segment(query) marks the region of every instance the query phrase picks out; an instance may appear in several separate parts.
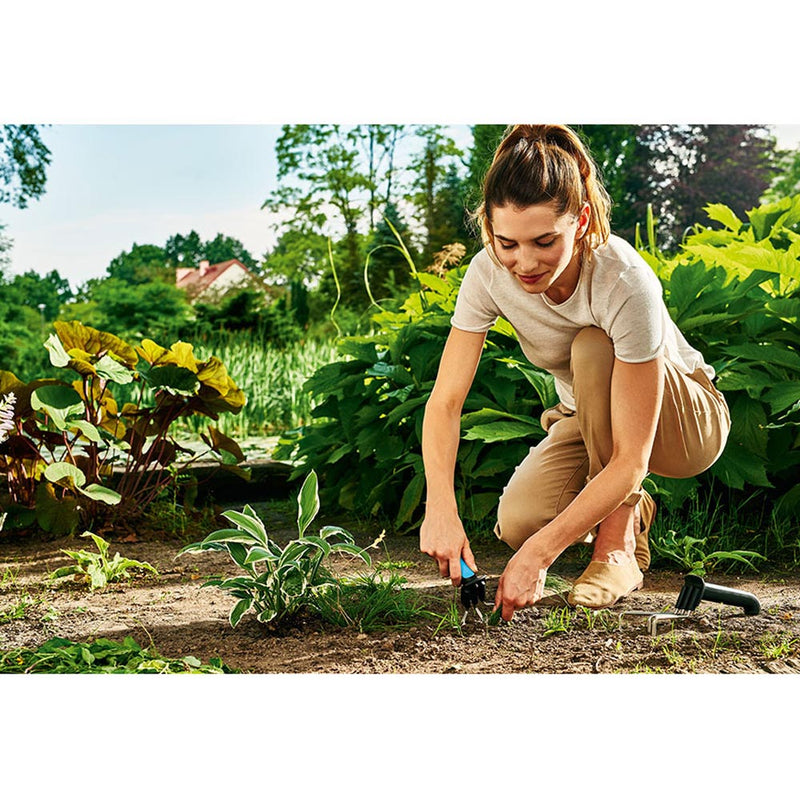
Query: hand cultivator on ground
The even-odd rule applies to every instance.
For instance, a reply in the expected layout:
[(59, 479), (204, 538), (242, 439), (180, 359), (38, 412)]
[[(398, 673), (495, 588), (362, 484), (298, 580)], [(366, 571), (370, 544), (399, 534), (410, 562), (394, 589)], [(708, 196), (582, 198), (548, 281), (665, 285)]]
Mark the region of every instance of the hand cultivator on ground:
[(483, 622), (483, 617), (478, 604), (492, 605), (486, 602), (486, 578), (479, 576), (468, 567), (462, 557), (461, 562), (461, 590), (460, 595), (461, 603), (465, 610), (460, 623), (464, 625), (469, 614), (470, 610), (474, 610), (479, 620)]
[(747, 616), (760, 614), (760, 604), (757, 598), (751, 593), (714, 584), (707, 584), (699, 575), (691, 574), (685, 577), (683, 586), (675, 603), (675, 612), (623, 611), (619, 613), (620, 623), (625, 616), (646, 617), (649, 635), (657, 635), (659, 622), (670, 620), (680, 620), (688, 618), (692, 612), (696, 610), (701, 601), (715, 602), (742, 608)]

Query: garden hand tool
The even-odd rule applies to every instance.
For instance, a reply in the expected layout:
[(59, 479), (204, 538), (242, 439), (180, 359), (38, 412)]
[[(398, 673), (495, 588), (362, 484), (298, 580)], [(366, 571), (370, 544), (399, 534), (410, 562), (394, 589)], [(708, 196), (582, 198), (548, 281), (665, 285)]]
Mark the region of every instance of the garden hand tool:
[(706, 600), (741, 607), (747, 615), (757, 615), (760, 611), (760, 604), (757, 598), (751, 593), (713, 584), (707, 584), (698, 575), (690, 574), (685, 576), (684, 583), (675, 604), (675, 612), (624, 611), (619, 614), (620, 622), (624, 616), (643, 616), (647, 618), (648, 632), (656, 636), (659, 622), (666, 620), (675, 620), (686, 619), (698, 606), (701, 600)]
[(480, 577), (469, 568), (462, 558), (461, 561), (461, 591), (460, 593), (461, 603), (465, 610), (460, 623), (464, 625), (470, 610), (474, 609), (479, 619), (483, 622), (483, 616), (478, 606), (480, 602), (485, 602), (485, 577)]
[(706, 584), (700, 576), (693, 574), (689, 574), (685, 578), (683, 587), (680, 592), (675, 605), (679, 614), (685, 615), (694, 611), (702, 600), (740, 607), (744, 610), (746, 615), (757, 615), (760, 611), (760, 604), (758, 600), (752, 593), (713, 584)]

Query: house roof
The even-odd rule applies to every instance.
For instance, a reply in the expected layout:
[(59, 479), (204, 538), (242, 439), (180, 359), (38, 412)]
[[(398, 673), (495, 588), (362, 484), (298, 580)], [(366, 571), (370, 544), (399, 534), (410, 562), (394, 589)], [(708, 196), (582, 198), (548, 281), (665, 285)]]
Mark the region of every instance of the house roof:
[(191, 294), (198, 294), (210, 287), (224, 272), (234, 265), (238, 265), (247, 272), (246, 266), (236, 258), (208, 266), (204, 261), (198, 268), (179, 268), (176, 272), (176, 287), (187, 290)]

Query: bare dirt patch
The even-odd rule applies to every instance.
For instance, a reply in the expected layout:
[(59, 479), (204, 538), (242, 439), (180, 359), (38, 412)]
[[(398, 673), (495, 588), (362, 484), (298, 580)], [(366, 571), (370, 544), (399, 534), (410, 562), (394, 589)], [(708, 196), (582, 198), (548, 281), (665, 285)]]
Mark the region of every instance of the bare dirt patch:
[[(82, 642), (104, 637), (120, 642), (126, 635), (172, 659), (191, 655), (206, 663), (216, 656), (232, 669), (244, 673), (399, 673), (407, 674), (536, 673), (800, 673), (800, 576), (786, 571), (763, 572), (755, 576), (709, 575), (707, 581), (751, 591), (761, 602), (761, 614), (748, 617), (738, 608), (705, 602), (685, 620), (663, 624), (653, 636), (642, 619), (619, 620), (617, 613), (568, 612), (558, 594), (548, 596), (536, 607), (517, 614), (513, 622), (490, 627), (471, 618), (461, 630), (440, 620), (457, 598), (450, 584), (437, 576), (430, 560), (419, 552), (416, 537), (387, 536), (373, 557), (406, 578), (406, 590), (421, 592), (426, 604), (440, 619), (424, 619), (410, 627), (364, 632), (304, 618), (277, 631), (268, 630), (249, 615), (233, 630), (227, 619), (234, 599), (214, 588), (202, 588), (203, 579), (210, 574), (236, 574), (235, 565), (219, 552), (174, 557), (185, 542), (144, 534), (140, 542), (112, 542), (111, 552), (152, 564), (159, 572), (91, 594), (86, 585), (65, 581), (53, 586), (45, 579), (54, 569), (70, 562), (60, 549), (92, 549), (90, 540), (73, 537), (52, 541), (0, 542), (0, 650), (37, 647), (55, 636)], [(672, 610), (683, 581), (683, 573), (655, 569), (647, 574), (644, 588), (621, 603), (614, 611), (638, 609), (656, 612)], [(490, 599), (510, 552), (499, 542), (474, 542), (473, 548), (486, 581)], [(277, 541), (296, 536), (292, 514), (265, 507), (257, 508)], [(585, 548), (573, 548), (554, 567), (553, 571), (568, 582), (579, 575), (588, 556)], [(364, 547), (372, 543), (379, 532), (374, 527), (337, 521)], [(343, 573), (353, 570), (354, 564), (340, 557), (334, 568)]]

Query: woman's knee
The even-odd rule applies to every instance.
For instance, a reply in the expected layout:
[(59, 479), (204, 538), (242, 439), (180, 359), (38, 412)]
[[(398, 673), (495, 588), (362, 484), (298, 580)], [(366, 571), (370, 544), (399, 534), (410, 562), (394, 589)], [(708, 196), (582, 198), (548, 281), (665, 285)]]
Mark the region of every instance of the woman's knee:
[(557, 514), (556, 509), (548, 510), (539, 506), (530, 497), (524, 498), (514, 498), (505, 493), (500, 499), (497, 514), (497, 522), (494, 530), (497, 537), (516, 551), (535, 533), (554, 519)]

